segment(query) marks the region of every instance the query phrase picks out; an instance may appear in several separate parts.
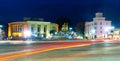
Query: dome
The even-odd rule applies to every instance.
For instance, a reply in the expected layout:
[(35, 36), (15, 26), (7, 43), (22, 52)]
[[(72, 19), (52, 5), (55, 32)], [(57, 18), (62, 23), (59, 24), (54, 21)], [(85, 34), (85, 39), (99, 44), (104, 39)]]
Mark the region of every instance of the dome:
[(103, 17), (103, 13), (98, 12), (97, 14), (96, 12), (96, 17)]

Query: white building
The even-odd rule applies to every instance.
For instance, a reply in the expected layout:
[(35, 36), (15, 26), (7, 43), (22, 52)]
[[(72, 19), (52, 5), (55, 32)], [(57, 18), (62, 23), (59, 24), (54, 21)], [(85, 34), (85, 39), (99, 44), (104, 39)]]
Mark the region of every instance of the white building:
[(50, 36), (50, 31), (55, 30), (57, 33), (58, 31), (58, 24), (49, 22), (41, 21), (40, 22), (41, 18), (40, 20), (36, 18), (35, 19), (31, 18), (33, 19), (29, 18), (27, 19), (23, 19), (26, 21), (18, 22), (12, 22), (8, 23), (8, 37), (11, 38), (11, 37), (18, 38), (26, 38), (34, 35), (35, 36), (39, 36), (44, 35), (44, 37), (46, 37)]
[(3, 26), (4, 25), (0, 25), (0, 40), (1, 40), (5, 37), (5, 33), (3, 29), (2, 30)]
[(106, 20), (104, 16), (103, 18), (103, 13), (101, 13), (99, 12), (95, 14), (95, 18), (92, 19), (94, 20), (90, 22), (86, 22), (85, 25), (85, 33), (86, 37), (91, 38), (107, 38), (107, 35), (110, 34), (111, 30), (113, 27), (111, 27), (111, 21)]

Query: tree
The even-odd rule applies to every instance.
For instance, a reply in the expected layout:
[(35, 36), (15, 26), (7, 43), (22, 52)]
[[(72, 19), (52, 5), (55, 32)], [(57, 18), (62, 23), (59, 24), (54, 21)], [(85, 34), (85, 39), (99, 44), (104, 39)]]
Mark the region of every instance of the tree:
[(75, 29), (76, 29), (77, 34), (81, 34), (79, 35), (84, 36), (85, 23), (86, 22), (82, 22), (77, 24)]

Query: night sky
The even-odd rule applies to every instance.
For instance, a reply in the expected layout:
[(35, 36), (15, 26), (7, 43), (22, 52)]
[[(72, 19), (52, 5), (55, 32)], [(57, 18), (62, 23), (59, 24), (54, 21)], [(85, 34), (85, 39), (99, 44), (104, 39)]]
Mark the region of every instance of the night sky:
[(37, 18), (42, 17), (40, 18), (45, 18), (46, 21), (48, 21), (48, 20), (52, 22), (55, 22), (56, 18), (59, 17), (64, 16), (72, 20), (73, 23), (76, 24), (79, 22), (90, 21), (92, 21), (92, 19), (95, 15), (96, 12), (103, 12), (105, 17), (106, 17), (106, 19), (114, 21), (112, 23), (112, 24), (117, 27), (120, 27), (120, 0), (0, 0), (0, 21), (1, 23), (5, 23), (13, 21), (20, 21), (25, 17), (33, 17)]

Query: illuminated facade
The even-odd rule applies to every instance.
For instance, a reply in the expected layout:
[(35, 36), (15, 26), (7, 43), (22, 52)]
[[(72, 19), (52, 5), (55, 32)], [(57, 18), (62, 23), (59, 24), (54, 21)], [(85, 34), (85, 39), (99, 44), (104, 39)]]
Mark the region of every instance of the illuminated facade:
[(86, 22), (85, 25), (85, 33), (86, 37), (91, 38), (106, 38), (107, 36), (111, 31), (111, 21), (109, 21), (105, 20), (105, 17), (103, 17), (103, 13), (96, 13), (96, 17), (92, 19), (94, 20), (90, 22)]
[(46, 37), (50, 35), (50, 31), (52, 30), (56, 30), (57, 33), (58, 31), (58, 24), (53, 23), (49, 22), (39, 21), (25, 21), (23, 22), (14, 22), (8, 23), (8, 37), (19, 37), (23, 38), (24, 37), (25, 38), (29, 36), (30, 35), (36, 36), (43, 35)]
[(113, 32), (113, 38), (116, 39), (120, 39), (120, 29), (118, 28), (119, 29), (115, 29)]
[(62, 26), (62, 31), (68, 31), (68, 23), (64, 23)]

